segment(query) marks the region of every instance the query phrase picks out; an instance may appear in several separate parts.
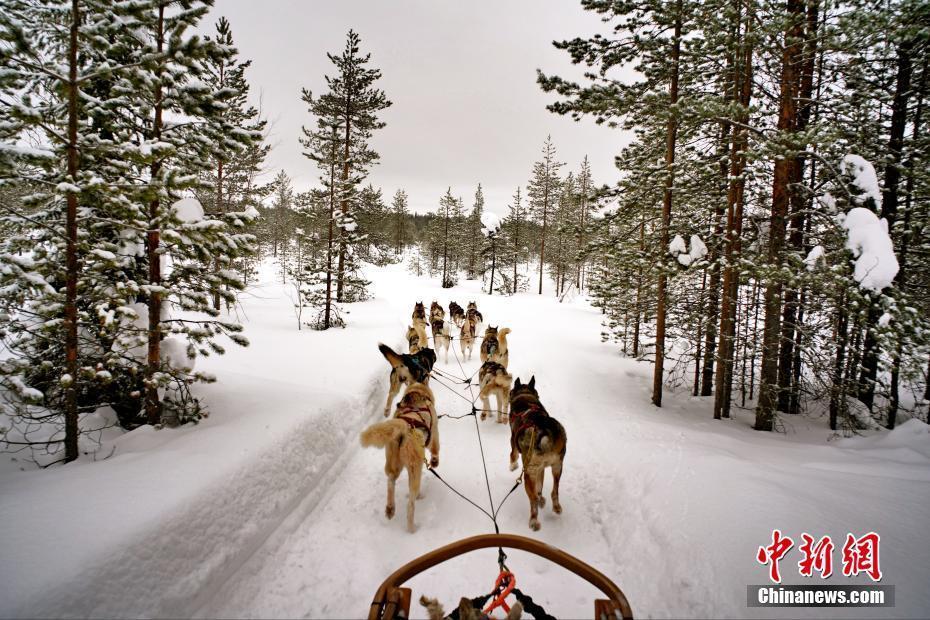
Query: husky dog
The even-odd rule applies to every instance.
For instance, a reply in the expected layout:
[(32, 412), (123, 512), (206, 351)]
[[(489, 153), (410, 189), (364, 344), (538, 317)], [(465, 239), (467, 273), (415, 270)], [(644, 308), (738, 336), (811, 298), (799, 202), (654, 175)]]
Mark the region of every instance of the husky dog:
[(451, 346), (451, 331), (448, 323), (441, 319), (434, 319), (431, 323), (433, 339), (433, 344), (437, 353), (441, 353), (444, 349), (445, 355), (444, 362), (448, 365), (448, 353)]
[(507, 335), (513, 331), (509, 328), (503, 328), (498, 331), (497, 335), (498, 347), (498, 353), (494, 356), (489, 358), (507, 368), (509, 367), (509, 351), (507, 339)]
[(479, 383), (480, 389), (479, 396), (484, 404), (480, 418), (484, 421), (490, 412), (490, 395), (495, 395), (497, 407), (497, 423), (506, 423), (508, 399), (512, 381), (512, 377), (503, 365), (493, 361), (485, 361), (479, 371)]
[[(458, 608), (458, 616), (459, 620), (485, 620), (489, 618), (488, 614), (484, 614), (480, 608), (475, 608), (471, 600), (462, 596)], [(437, 599), (421, 596), (419, 603), (426, 609), (428, 620), (442, 620), (449, 617), (445, 613), (443, 606)], [(521, 620), (524, 606), (519, 601), (516, 601), (507, 613), (503, 620)]]
[(483, 315), (478, 311), (477, 307), (476, 302), (473, 301), (468, 303), (466, 314), (466, 318), (473, 320), (473, 326), (472, 336), (475, 337), (474, 328), (483, 321)]
[(460, 328), (464, 322), (465, 318), (465, 312), (461, 306), (454, 301), (452, 301), (449, 306), (449, 310), (450, 318), (456, 326)]
[(412, 533), (415, 529), (414, 520), (415, 502), (420, 496), (420, 485), (426, 449), (430, 450), (430, 467), (437, 467), (439, 463), (439, 445), (438, 422), (435, 410), (433, 393), (427, 385), (419, 382), (411, 382), (397, 406), (393, 419), (371, 425), (361, 433), (360, 440), (363, 447), (385, 448), (385, 471), (388, 480), (385, 513), (390, 520), (395, 514), (395, 482), (405, 468), (408, 475), (409, 491), (407, 505), (407, 529)]
[(378, 347), (382, 354), (391, 365), (390, 382), (389, 392), (383, 415), (389, 417), (391, 405), (402, 384), (410, 385), (414, 383), (428, 383), (429, 375), (436, 361), (435, 353), (432, 348), (424, 347), (413, 354), (399, 354), (386, 345), (380, 343)]
[(466, 317), (460, 331), (460, 345), (463, 359), (471, 360), (475, 337), (475, 325), (472, 318)]
[(412, 319), (415, 324), (418, 320), (421, 321), (426, 322), (426, 317), (425, 308), (423, 302), (417, 302), (414, 307), (412, 315)]
[(414, 354), (428, 346), (428, 339), (424, 323), (419, 321), (415, 321), (413, 326), (408, 326), (406, 337), (408, 344), (408, 351), (410, 354)]
[(430, 320), (431, 324), (434, 320), (444, 320), (445, 316), (445, 311), (442, 307), (438, 302), (434, 300), (431, 305), (430, 312)]
[(522, 457), (524, 486), (530, 502), (529, 528), (539, 531), (538, 508), (546, 503), (542, 495), (545, 467), (551, 468), (553, 477), (552, 506), (554, 513), (559, 514), (563, 511), (559, 501), (559, 483), (562, 471), (567, 439), (563, 426), (548, 414), (539, 399), (535, 386), (535, 375), (524, 385), (518, 377), (510, 394), (510, 420), (511, 438), (510, 469), (515, 470), (517, 466), (517, 452)]
[(486, 362), (492, 356), (496, 356), (499, 349), (499, 344), (497, 335), (499, 331), (497, 327), (488, 326), (485, 330), (479, 351), (479, 355), (482, 362)]

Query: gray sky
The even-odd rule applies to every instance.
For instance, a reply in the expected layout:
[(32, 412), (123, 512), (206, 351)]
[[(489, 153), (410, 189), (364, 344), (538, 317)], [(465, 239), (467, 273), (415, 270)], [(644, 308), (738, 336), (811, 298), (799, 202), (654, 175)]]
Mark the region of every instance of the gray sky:
[(300, 98), (301, 86), (320, 93), (325, 87), (324, 75), (334, 72), (325, 52), (341, 52), (350, 27), (360, 33), (363, 52), (371, 52), (373, 65), (383, 72), (379, 85), (394, 104), (381, 115), (387, 126), (374, 135), (372, 145), (382, 158), (370, 173), (369, 181), (382, 189), (387, 204), (398, 187), (406, 190), (415, 211), (433, 210), (448, 186), (470, 209), (477, 184), (482, 184), (489, 209), (503, 214), (517, 185), (524, 188), (547, 133), (551, 134), (564, 170), (576, 170), (587, 153), (597, 183), (612, 182), (617, 178), (612, 159), (629, 139), (622, 132), (595, 125), (591, 120), (576, 121), (547, 112), (544, 105), (555, 99), (537, 87), (535, 70), (577, 77), (581, 69), (572, 66), (566, 53), (552, 47), (551, 41), (602, 30), (602, 23), (573, 0), (514, 0), (500, 1), (402, 0), (331, 1), (267, 0), (219, 0), (201, 28), (210, 33), (220, 14), (229, 18), (240, 55), (254, 62), (247, 74), (256, 104), (261, 95), (263, 112), (272, 124), (270, 139), (273, 149), (267, 162), (268, 178), (283, 167), (294, 180), (299, 191), (315, 185), (320, 173), (302, 154), (298, 140), (301, 126), (313, 122)]

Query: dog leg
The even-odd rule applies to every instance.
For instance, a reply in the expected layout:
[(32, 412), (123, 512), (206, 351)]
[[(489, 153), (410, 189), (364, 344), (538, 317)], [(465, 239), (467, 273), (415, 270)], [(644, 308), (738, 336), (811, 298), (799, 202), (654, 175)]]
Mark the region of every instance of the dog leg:
[(510, 459), (510, 470), (513, 471), (517, 469), (517, 448), (515, 438), (512, 430), (510, 442), (511, 446)]
[(408, 472), (409, 490), (407, 506), (407, 526), (408, 532), (413, 533), (416, 529), (414, 521), (416, 497), (419, 495), (422, 470), (422, 466), (419, 462), (415, 464), (408, 466)]
[(385, 510), (385, 514), (388, 519), (392, 519), (395, 513), (395, 490), (396, 476), (389, 473), (387, 475), (387, 498)]
[(430, 452), (430, 467), (435, 468), (439, 466), (439, 439), (438, 422), (434, 419), (431, 435), (430, 444), (428, 448)]
[(527, 471), (525, 463), (524, 466), (524, 485), (530, 504), (530, 512), (529, 527), (536, 532), (540, 529), (540, 524), (538, 518), (538, 500), (539, 494), (537, 490), (535, 476), (534, 472)]
[(392, 403), (400, 388), (400, 383), (396, 372), (392, 370), (390, 377), (390, 385), (384, 412), (384, 417), (389, 417)]
[(538, 494), (538, 504), (541, 508), (545, 506), (545, 496), (543, 495), (543, 491), (545, 475), (545, 467), (541, 467), (539, 471), (538, 478), (538, 482), (536, 486)]
[(560, 462), (552, 466), (553, 482), (553, 488), (551, 496), (552, 500), (552, 510), (557, 514), (561, 514), (562, 508), (559, 499), (559, 486), (562, 469), (562, 463)]

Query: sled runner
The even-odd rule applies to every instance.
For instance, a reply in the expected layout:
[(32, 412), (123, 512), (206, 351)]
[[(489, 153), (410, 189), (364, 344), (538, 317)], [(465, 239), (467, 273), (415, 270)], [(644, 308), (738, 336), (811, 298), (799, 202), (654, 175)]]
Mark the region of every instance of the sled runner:
[[(557, 564), (581, 577), (599, 589), (607, 598), (594, 600), (594, 620), (621, 618), (633, 619), (631, 607), (620, 588), (599, 571), (564, 551), (537, 540), (522, 536), (509, 534), (488, 534), (469, 537), (431, 551), (405, 564), (385, 579), (376, 591), (367, 620), (390, 620), (409, 617), (412, 592), (410, 588), (401, 587), (405, 582), (424, 571), (460, 555), (479, 549), (496, 547), (517, 549), (537, 555)], [(492, 600), (485, 613), (496, 607), (508, 608), (504, 599), (511, 593), (523, 604), (525, 610), (535, 618), (551, 617), (528, 597), (514, 588), (516, 578), (503, 566), (492, 593), (472, 600), (479, 608), (484, 607), (486, 600)]]

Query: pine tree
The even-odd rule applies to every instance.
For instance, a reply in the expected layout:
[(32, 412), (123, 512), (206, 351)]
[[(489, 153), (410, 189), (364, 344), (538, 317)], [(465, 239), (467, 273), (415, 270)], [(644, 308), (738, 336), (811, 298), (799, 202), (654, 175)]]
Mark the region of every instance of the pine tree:
[(560, 186), (558, 171), (564, 163), (556, 161), (556, 150), (551, 141), (551, 136), (547, 136), (542, 149), (542, 159), (534, 164), (532, 176), (527, 188), (527, 194), (529, 201), (529, 207), (534, 219), (540, 226), (539, 246), (539, 277), (538, 294), (542, 295), (546, 242), (549, 231), (550, 219), (557, 203)]
[(395, 254), (400, 254), (408, 243), (407, 220), (409, 216), (407, 192), (399, 188), (395, 193), (392, 202), (392, 224)]
[(467, 258), (466, 267), (466, 274), (468, 279), (473, 279), (478, 277), (478, 268), (481, 249), (483, 244), (482, 217), (484, 210), (484, 198), (482, 189), (479, 182), (475, 195), (475, 200), (472, 209), (468, 216), (466, 228), (467, 234), (465, 235), (463, 247)]

